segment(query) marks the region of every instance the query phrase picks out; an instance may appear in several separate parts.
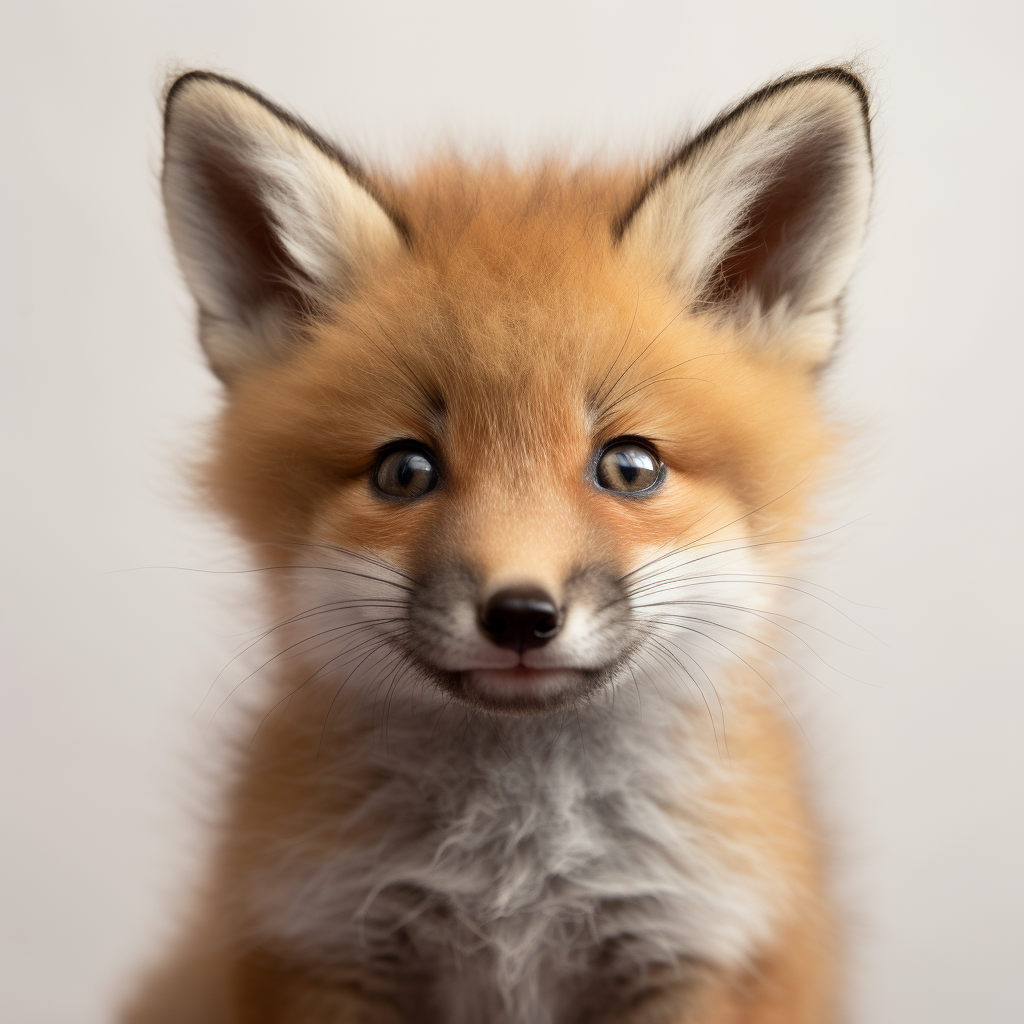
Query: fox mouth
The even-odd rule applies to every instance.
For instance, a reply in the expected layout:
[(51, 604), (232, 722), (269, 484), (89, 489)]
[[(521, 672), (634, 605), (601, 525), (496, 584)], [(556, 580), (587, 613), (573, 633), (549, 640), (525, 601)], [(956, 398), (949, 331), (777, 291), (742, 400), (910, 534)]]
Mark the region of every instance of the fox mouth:
[(521, 664), (510, 668), (488, 668), (449, 670), (427, 665), (423, 667), (439, 689), (461, 703), (487, 710), (512, 714), (537, 714), (583, 704), (614, 679), (616, 665), (610, 665), (597, 668), (535, 668)]
[(525, 583), (488, 587), (466, 566), (457, 564), (423, 574), (422, 580), (412, 582), (407, 625), (396, 639), (403, 653), (442, 694), (461, 704), (508, 714), (535, 714), (584, 704), (615, 680), (636, 649), (636, 630), (631, 628), (625, 592), (617, 570), (594, 567), (572, 571), (554, 599), (551, 589)]

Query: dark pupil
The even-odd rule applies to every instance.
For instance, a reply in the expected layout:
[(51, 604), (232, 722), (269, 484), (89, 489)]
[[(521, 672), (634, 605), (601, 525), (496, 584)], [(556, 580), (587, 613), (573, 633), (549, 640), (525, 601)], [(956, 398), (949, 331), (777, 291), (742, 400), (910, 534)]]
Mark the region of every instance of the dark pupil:
[(400, 458), (397, 473), (397, 482), (402, 490), (419, 490), (427, 484), (431, 470), (431, 464), (423, 455), (416, 453), (409, 453)]
[[(640, 476), (642, 469), (650, 469), (649, 460), (643, 455), (635, 451), (621, 451), (614, 454), (621, 475), (625, 483), (632, 484)], [(642, 460), (646, 465), (640, 465)]]

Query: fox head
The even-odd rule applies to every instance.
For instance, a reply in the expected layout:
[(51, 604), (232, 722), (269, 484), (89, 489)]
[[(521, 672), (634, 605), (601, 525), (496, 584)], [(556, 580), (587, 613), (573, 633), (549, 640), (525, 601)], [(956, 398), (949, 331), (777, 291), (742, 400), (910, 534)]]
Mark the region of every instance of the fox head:
[(308, 651), (319, 651), (322, 675), (372, 687), (389, 671), (395, 683), (498, 711), (546, 711), (669, 670), (699, 682), (707, 660), (773, 603), (763, 572), (796, 533), (810, 484), (830, 443), (814, 387), (838, 335), (839, 303), (861, 245), (870, 196), (871, 158), (865, 92), (858, 79), (841, 68), (824, 68), (769, 85), (714, 122), (653, 171), (573, 169), (550, 165), (519, 172), (498, 164), (437, 161), (401, 183), (369, 175), (304, 124), (241, 84), (207, 73), (186, 74), (167, 96), (163, 188), (173, 244), (198, 307), (201, 343), (227, 394), (206, 478), (216, 501), (265, 558), (285, 567), (278, 584)]

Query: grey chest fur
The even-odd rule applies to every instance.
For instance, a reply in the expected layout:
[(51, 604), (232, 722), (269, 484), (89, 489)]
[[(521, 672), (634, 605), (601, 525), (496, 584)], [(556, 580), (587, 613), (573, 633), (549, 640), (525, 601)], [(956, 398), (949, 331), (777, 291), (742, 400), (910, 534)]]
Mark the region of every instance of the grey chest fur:
[(323, 963), (349, 964), (410, 999), (419, 1020), (451, 1024), (567, 1024), (586, 1019), (590, 1003), (611, 1000), (658, 972), (682, 970), (688, 962), (738, 963), (767, 931), (769, 911), (758, 881), (724, 866), (704, 812), (705, 790), (718, 768), (698, 751), (686, 749), (685, 709), (664, 709), (660, 727), (620, 703), (618, 708), (593, 707), (561, 721), (475, 719), (427, 738), (410, 723), (391, 724), (386, 781), (359, 812), (390, 823), (371, 844), (341, 847), (336, 857), (307, 858), (295, 850), (268, 872), (253, 910), (260, 930)]

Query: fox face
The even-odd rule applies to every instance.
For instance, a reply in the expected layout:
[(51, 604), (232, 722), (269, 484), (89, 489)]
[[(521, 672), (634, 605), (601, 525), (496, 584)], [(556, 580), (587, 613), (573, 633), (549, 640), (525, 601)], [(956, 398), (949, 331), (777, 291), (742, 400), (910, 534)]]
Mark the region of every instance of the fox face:
[(371, 177), (300, 122), (236, 83), (203, 73), (179, 79), (168, 99), (164, 191), (178, 257), (200, 308), (200, 337), (228, 395), (205, 476), (209, 493), (249, 540), (284, 568), (274, 580), (289, 623), (314, 673), (375, 694), (385, 683), (396, 699), (459, 701), (498, 713), (545, 713), (673, 672), (699, 688), (711, 661), (759, 628), (757, 617), (776, 603), (766, 577), (784, 563), (830, 436), (818, 409), (815, 380), (835, 341), (840, 297), (858, 251), (867, 213), (871, 159), (861, 86), (842, 70), (826, 69), (770, 87), (724, 117), (659, 168), (608, 172), (547, 166), (517, 172), (496, 164), (431, 163), (403, 183)]

